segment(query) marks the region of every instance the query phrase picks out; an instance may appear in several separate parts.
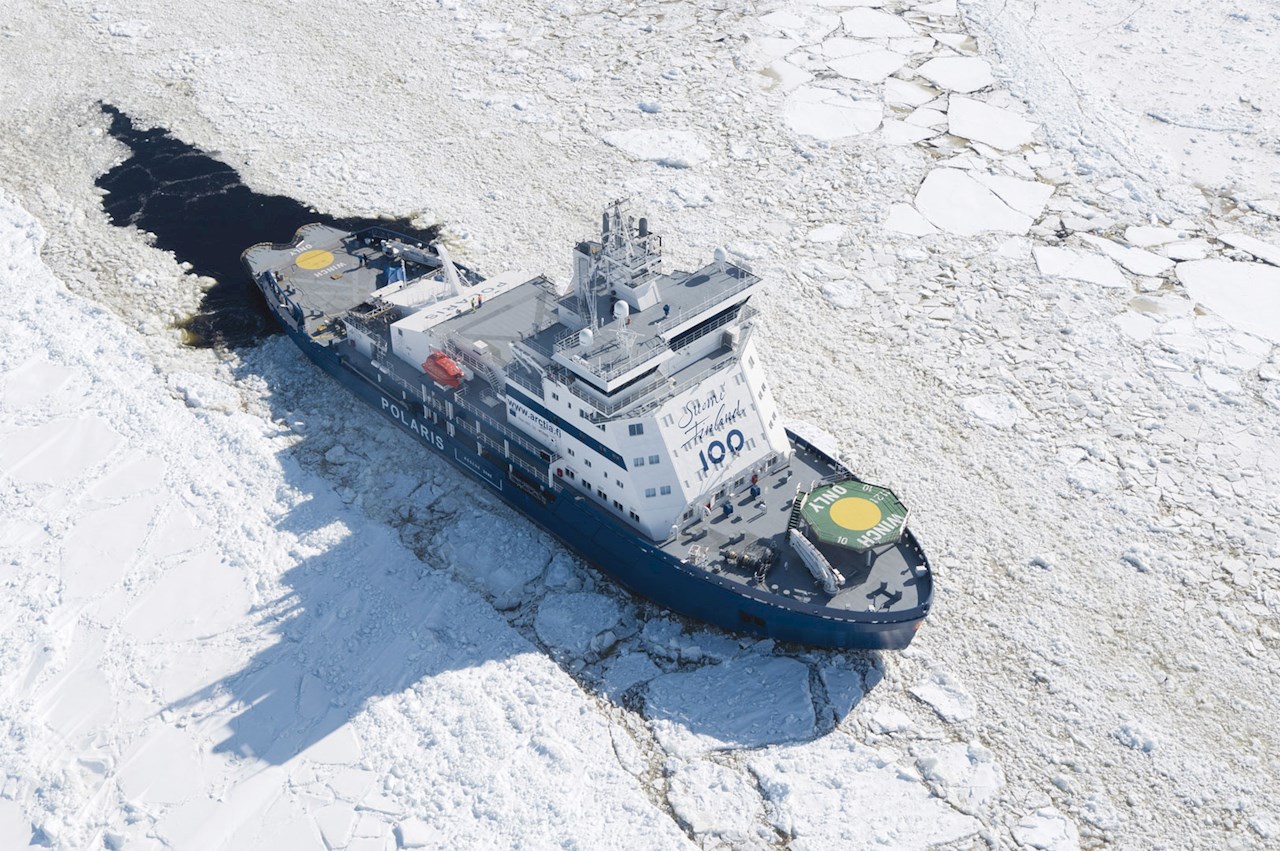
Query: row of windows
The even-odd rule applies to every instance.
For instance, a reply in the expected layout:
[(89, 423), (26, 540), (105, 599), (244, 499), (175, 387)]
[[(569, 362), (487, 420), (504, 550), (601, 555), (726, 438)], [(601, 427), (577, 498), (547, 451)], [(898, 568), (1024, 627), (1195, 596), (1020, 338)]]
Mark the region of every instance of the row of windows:
[[(645, 496), (648, 498), (656, 497), (657, 493), (654, 488), (650, 487), (645, 489)], [(659, 492), (663, 495), (669, 495), (672, 491), (672, 487), (668, 485), (662, 485)]]
[[(644, 466), (646, 463), (646, 458), (642, 456), (638, 456), (633, 459), (633, 466), (638, 467)], [(656, 454), (648, 455), (648, 459), (647, 463), (651, 465), (656, 465), (660, 463), (660, 456)]]

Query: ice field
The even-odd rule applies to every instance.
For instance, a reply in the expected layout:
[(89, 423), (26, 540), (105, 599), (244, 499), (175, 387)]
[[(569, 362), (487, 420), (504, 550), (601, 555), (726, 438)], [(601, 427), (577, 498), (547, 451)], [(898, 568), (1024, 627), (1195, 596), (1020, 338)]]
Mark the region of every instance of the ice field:
[[(797, 0), (793, 2), (193, 2), (16, 0), (0, 22), (0, 787), (0, 848), (214, 849), (577, 848), (1265, 848), (1280, 840), (1280, 222), (1280, 116), (1272, 61), (1280, 20), (1275, 3)], [(280, 335), (241, 349), (187, 346), (179, 328), (209, 285), (145, 232), (109, 223), (96, 179), (128, 158), (101, 103), (217, 157), (257, 193), (287, 196), (330, 216), (391, 216), (441, 228), (454, 256), (487, 275), (519, 267), (565, 280), (572, 243), (593, 231), (604, 203), (625, 195), (664, 237), (669, 264), (692, 269), (721, 245), (766, 278), (758, 340), (779, 406), (872, 480), (892, 482), (936, 567), (936, 606), (906, 653), (835, 653), (745, 639), (679, 620), (621, 591), (473, 483), (438, 462), (316, 370)]]

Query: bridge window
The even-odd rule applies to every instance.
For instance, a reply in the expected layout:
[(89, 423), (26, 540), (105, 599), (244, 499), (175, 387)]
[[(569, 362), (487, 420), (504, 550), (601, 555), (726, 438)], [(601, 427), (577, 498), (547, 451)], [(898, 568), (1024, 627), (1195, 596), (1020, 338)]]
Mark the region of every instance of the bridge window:
[(643, 423), (633, 423), (628, 426), (630, 436), (641, 436), (644, 432)]

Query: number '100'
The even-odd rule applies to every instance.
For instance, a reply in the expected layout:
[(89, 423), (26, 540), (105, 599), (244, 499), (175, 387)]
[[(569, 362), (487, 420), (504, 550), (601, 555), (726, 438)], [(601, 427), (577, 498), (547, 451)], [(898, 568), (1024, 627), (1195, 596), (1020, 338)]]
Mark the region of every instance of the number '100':
[(723, 443), (719, 440), (712, 441), (705, 450), (700, 450), (699, 455), (702, 465), (702, 470), (707, 471), (710, 465), (716, 465), (723, 461), (727, 452), (737, 452), (741, 450), (745, 442), (744, 436), (740, 430), (734, 429), (729, 431)]

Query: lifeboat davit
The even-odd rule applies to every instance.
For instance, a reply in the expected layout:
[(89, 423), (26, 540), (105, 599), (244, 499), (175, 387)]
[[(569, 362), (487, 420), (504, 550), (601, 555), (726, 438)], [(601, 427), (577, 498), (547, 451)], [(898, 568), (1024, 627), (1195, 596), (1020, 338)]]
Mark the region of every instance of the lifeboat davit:
[(434, 351), (422, 365), (424, 372), (440, 385), (453, 388), (457, 388), (460, 384), (462, 379), (462, 371), (454, 361), (442, 352)]

